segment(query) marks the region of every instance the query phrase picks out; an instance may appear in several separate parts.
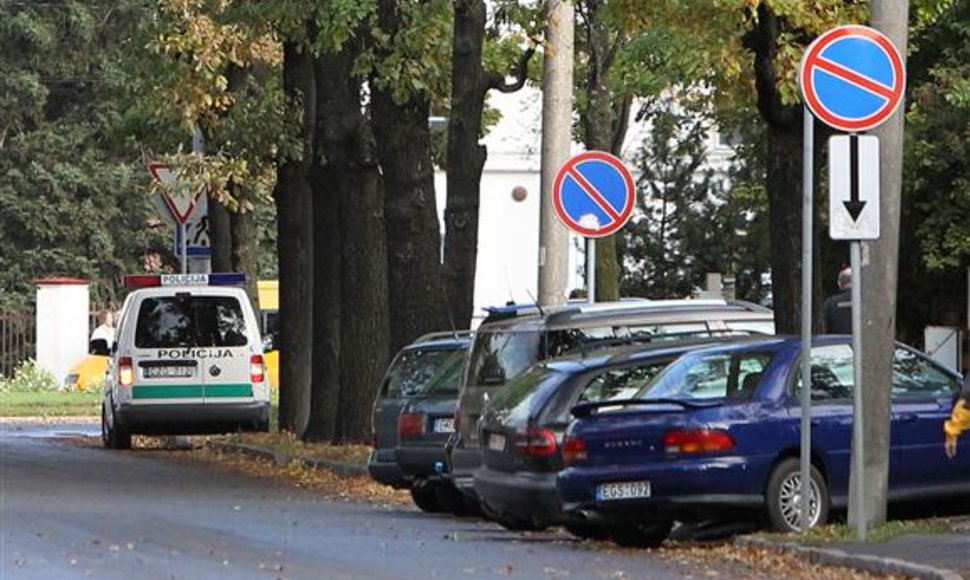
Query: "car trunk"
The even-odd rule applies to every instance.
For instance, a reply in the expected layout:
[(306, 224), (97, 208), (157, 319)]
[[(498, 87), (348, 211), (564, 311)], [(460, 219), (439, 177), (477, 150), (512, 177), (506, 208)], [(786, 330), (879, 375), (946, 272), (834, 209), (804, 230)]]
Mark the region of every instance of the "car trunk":
[(587, 459), (583, 463), (587, 465), (603, 466), (608, 465), (626, 465), (655, 460), (664, 460), (667, 456), (664, 439), (668, 432), (691, 427), (691, 412), (678, 405), (659, 404), (653, 405), (647, 412), (641, 409), (635, 410), (613, 412), (608, 410), (585, 417), (576, 427), (571, 435), (582, 439), (586, 446)]

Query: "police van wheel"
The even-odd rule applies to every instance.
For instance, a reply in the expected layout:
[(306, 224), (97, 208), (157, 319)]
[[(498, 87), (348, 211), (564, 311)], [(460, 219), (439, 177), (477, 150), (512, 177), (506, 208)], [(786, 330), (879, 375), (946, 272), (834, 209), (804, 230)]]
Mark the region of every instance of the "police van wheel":
[(131, 449), (131, 434), (119, 426), (115, 417), (107, 402), (102, 404), (102, 438), (104, 446), (109, 449)]

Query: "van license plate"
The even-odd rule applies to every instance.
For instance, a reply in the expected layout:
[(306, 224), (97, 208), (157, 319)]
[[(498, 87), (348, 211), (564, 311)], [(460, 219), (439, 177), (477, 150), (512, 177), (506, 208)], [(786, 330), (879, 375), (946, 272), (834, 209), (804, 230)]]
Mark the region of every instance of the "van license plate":
[(439, 418), (434, 421), (433, 431), (436, 433), (454, 433), (454, 418)]
[(506, 439), (504, 435), (496, 433), (490, 433), (488, 440), (488, 448), (492, 450), (500, 451), (504, 451), (505, 447)]
[(597, 500), (604, 501), (643, 498), (647, 498), (651, 496), (651, 486), (649, 481), (632, 481), (628, 482), (623, 482), (602, 484), (597, 486), (596, 493)]
[(158, 378), (185, 378), (192, 377), (194, 373), (194, 368), (190, 366), (152, 366), (143, 369), (144, 377), (149, 379)]

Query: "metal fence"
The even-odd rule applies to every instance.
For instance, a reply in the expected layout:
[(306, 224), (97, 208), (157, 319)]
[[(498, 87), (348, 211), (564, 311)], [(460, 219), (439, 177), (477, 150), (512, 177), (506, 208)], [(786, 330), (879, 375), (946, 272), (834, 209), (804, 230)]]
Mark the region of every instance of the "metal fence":
[(12, 377), (15, 368), (23, 361), (36, 355), (36, 316), (31, 313), (6, 313), (0, 312), (0, 377)]

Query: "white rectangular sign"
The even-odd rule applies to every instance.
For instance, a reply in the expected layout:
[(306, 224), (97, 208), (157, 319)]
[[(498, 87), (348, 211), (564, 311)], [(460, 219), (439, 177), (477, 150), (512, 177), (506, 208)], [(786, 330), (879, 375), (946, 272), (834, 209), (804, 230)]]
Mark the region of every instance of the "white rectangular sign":
[(876, 136), (836, 135), (829, 139), (829, 226), (830, 238), (838, 240), (865, 240), (878, 239), (880, 234), (880, 215), (879, 142)]

